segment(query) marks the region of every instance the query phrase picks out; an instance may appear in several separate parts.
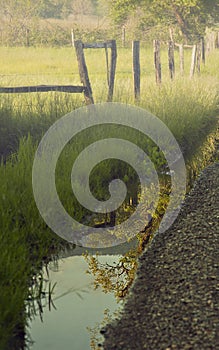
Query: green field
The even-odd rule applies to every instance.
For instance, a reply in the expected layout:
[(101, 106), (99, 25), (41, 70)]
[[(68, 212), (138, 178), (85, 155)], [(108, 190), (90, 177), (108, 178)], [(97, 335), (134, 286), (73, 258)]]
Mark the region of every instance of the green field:
[[(23, 326), (28, 323), (29, 315), (25, 305), (30, 305), (30, 301), (36, 298), (40, 302), (43, 286), (39, 277), (41, 268), (50, 258), (55, 256), (66, 243), (56, 236), (45, 224), (39, 214), (33, 198), (31, 174), (34, 155), (38, 143), (45, 131), (59, 118), (84, 104), (83, 94), (43, 93), (0, 95), (0, 155), (2, 159), (0, 170), (0, 267), (1, 308), (0, 321), (0, 349), (18, 349), (20, 344), (11, 339), (22, 338)], [(202, 72), (191, 80), (189, 74), (191, 51), (185, 51), (185, 76), (180, 77), (178, 56), (176, 52), (176, 77), (174, 81), (170, 81), (167, 62), (167, 49), (162, 51), (163, 82), (159, 87), (155, 82), (152, 47), (141, 48), (141, 99), (137, 104), (159, 117), (171, 130), (182, 148), (185, 157), (190, 180), (209, 162), (215, 149), (219, 96), (219, 51), (217, 50), (207, 56), (206, 65), (202, 67)], [(9, 48), (3, 47), (0, 51), (0, 87), (46, 84), (80, 84), (76, 56), (73, 48)], [(118, 49), (118, 59), (115, 85), (114, 102), (134, 104), (132, 76), (132, 54), (130, 48)], [(105, 102), (107, 94), (105, 55), (104, 50), (86, 50), (86, 56), (88, 69), (93, 91), (95, 102)], [(65, 186), (63, 193), (67, 204), (69, 195), (64, 192), (69, 188)], [(30, 314), (34, 313), (32, 308)]]
[[(218, 51), (208, 56), (206, 66), (202, 66), (202, 72), (200, 76), (196, 75), (191, 81), (189, 75), (191, 55), (191, 49), (185, 50), (185, 76), (181, 78), (179, 68), (178, 53), (175, 54), (176, 64), (176, 79), (170, 83), (167, 60), (167, 50), (163, 48), (161, 55), (163, 84), (158, 88), (155, 82), (155, 75), (153, 65), (153, 53), (152, 46), (141, 49), (141, 98), (140, 105), (161, 118), (170, 127), (180, 143), (180, 139), (199, 128), (203, 117), (212, 121), (212, 116), (215, 112), (218, 98)], [(80, 80), (75, 52), (73, 48), (33, 48), (1, 48), (0, 57), (2, 64), (0, 70), (0, 86), (16, 86), (46, 84), (67, 84), (80, 85)], [(83, 94), (38, 93), (36, 94), (29, 94), (1, 95), (1, 109), (5, 111), (2, 116), (3, 134), (2, 139), (9, 135), (4, 136), (4, 128), (13, 130), (13, 126), (19, 130), (19, 136), (32, 130), (36, 133), (43, 130), (58, 117), (84, 104)], [(123, 49), (119, 48), (118, 53), (114, 98), (114, 102), (120, 102), (134, 104), (132, 70), (132, 53), (130, 48)], [(101, 102), (106, 101), (107, 91), (106, 66), (104, 50), (94, 50), (87, 49), (85, 54), (95, 102)], [(10, 140), (14, 143), (15, 136)], [(11, 146), (9, 142), (7, 147)]]

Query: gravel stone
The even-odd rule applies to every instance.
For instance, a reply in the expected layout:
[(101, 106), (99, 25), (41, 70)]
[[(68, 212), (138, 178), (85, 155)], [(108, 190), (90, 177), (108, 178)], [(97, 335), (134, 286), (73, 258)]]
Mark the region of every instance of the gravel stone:
[(105, 329), (103, 346), (105, 350), (140, 350), (144, 349), (151, 350), (201, 350), (210, 349), (215, 350), (219, 349), (219, 219), (219, 198), (218, 194), (219, 182), (219, 163), (215, 163), (203, 171), (192, 190), (185, 200), (178, 218), (169, 230), (162, 234), (158, 232), (149, 246), (139, 259), (139, 266), (134, 284), (119, 319), (108, 325)]

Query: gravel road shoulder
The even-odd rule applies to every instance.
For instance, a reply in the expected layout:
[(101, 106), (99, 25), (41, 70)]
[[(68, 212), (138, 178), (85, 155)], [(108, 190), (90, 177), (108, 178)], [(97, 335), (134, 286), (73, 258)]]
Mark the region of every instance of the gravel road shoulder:
[(194, 350), (219, 349), (219, 197), (218, 193), (219, 183), (219, 163), (215, 163), (203, 171), (191, 192), (186, 199), (179, 216), (172, 227), (165, 233), (156, 235), (148, 249), (140, 258), (140, 265), (137, 272), (137, 276), (120, 318), (107, 326), (104, 332), (104, 350), (140, 350), (145, 349), (160, 350), (181, 349), (186, 350), (190, 349)]

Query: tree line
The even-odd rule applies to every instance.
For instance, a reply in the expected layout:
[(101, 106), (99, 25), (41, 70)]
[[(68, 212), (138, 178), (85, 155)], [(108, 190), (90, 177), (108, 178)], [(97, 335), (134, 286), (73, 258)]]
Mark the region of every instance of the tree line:
[(21, 14), (24, 16), (38, 17), (43, 18), (67, 18), (71, 14), (76, 12), (82, 12), (95, 13), (97, 6), (97, 0), (35, 0), (10, 0), (6, 1), (2, 0), (0, 2), (1, 9), (0, 10), (1, 16), (12, 18)]
[[(40, 35), (42, 36), (42, 32), (34, 30), (39, 26), (39, 21), (52, 18), (65, 20), (70, 16), (85, 15), (89, 16), (94, 15), (100, 17), (107, 17), (111, 24), (108, 29), (108, 35), (115, 36), (116, 30), (121, 32), (121, 27), (127, 27), (132, 36), (132, 39), (141, 39), (142, 37), (147, 37), (147, 33), (155, 30), (156, 36), (169, 36), (173, 35), (186, 43), (191, 42), (204, 35), (206, 27), (212, 27), (219, 24), (219, 4), (218, 0), (167, 0), (163, 1), (157, 0), (7, 0), (0, 0), (0, 31), (8, 33), (10, 37), (7, 41), (13, 44), (17, 43), (16, 38), (24, 36), (28, 30), (35, 31), (35, 36)], [(67, 38), (67, 33), (60, 35), (58, 42), (64, 42)], [(92, 31), (88, 25), (86, 31)], [(80, 27), (80, 22), (75, 25)], [(37, 39), (33, 37), (33, 43)], [(55, 28), (53, 30), (56, 36)], [(96, 39), (96, 35), (92, 36)], [(49, 33), (50, 38), (52, 33)]]

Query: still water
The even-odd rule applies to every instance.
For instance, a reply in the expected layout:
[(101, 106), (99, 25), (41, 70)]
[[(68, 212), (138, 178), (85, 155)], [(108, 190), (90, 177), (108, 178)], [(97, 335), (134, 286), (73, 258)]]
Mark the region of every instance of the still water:
[[(69, 256), (58, 261), (58, 268), (54, 269), (52, 264), (49, 268), (49, 278), (45, 271), (43, 276), (53, 283), (57, 283), (54, 290), (53, 299), (56, 309), (52, 308), (50, 312), (48, 306), (44, 308), (43, 317), (43, 323), (38, 316), (33, 320), (28, 330), (30, 334), (33, 344), (30, 348), (32, 350), (71, 350), (87, 350), (92, 348), (90, 344), (91, 336), (94, 332), (90, 332), (87, 327), (94, 329), (99, 323), (100, 329), (104, 316), (104, 310), (109, 309), (111, 315), (122, 306), (121, 302), (117, 302), (112, 292), (105, 293), (99, 288), (94, 291), (94, 278), (91, 274), (87, 274), (88, 265), (84, 257), (80, 256)], [(111, 264), (119, 260), (119, 255), (104, 255), (98, 256), (98, 260), (104, 263)], [(98, 338), (102, 341), (101, 335), (97, 332)]]

